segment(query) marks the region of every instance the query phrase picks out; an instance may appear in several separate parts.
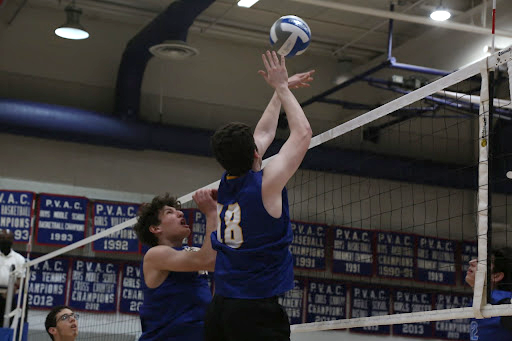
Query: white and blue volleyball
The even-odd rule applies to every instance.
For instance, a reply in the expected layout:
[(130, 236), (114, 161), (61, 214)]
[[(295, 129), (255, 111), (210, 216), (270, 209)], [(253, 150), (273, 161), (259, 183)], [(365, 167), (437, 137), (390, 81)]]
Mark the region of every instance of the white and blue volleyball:
[(311, 32), (309, 27), (305, 21), (298, 17), (293, 15), (288, 15), (280, 18), (272, 25), (270, 32), (270, 41), (277, 53), (286, 57), (292, 57), (304, 53), (309, 45), (311, 37)]

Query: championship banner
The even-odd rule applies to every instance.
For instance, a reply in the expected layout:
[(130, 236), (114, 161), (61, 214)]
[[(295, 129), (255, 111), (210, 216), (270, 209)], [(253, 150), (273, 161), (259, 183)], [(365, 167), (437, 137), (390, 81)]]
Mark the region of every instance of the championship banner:
[(141, 270), (139, 265), (127, 263), (123, 265), (120, 301), (119, 312), (124, 313), (128, 313), (137, 314), (139, 311), (139, 309), (143, 302), (143, 296), (141, 280)]
[(461, 245), (461, 280), (461, 284), (464, 285), (468, 285), (465, 281), (465, 279), (467, 272), (469, 268), (469, 262), (473, 259), (477, 259), (478, 255), (478, 247), (476, 242), (462, 242)]
[[(431, 311), (433, 306), (433, 295), (428, 293), (415, 292), (410, 290), (395, 289), (393, 292), (393, 314), (410, 313), (424, 311)], [(393, 325), (393, 335), (398, 336), (409, 336), (427, 338), (433, 338), (433, 326), (432, 322), (420, 322), (416, 323), (398, 324)]]
[[(388, 289), (368, 288), (364, 287), (352, 286), (351, 291), (351, 318), (367, 317), (371, 316), (386, 315), (390, 315), (390, 292)], [(380, 325), (378, 326), (370, 326), (354, 328), (350, 329), (350, 331), (376, 334), (389, 335), (390, 333), (390, 325)]]
[(0, 190), (0, 229), (8, 229), (13, 232), (15, 242), (28, 242), (30, 234), (31, 222), (33, 212), (32, 208), (35, 195), (33, 192), (17, 191)]
[(333, 257), (332, 272), (336, 273), (349, 274), (361, 276), (372, 276), (374, 272), (373, 257), (373, 240), (374, 232), (365, 230), (340, 227), (334, 227), (334, 234)]
[(72, 270), (71, 292), (70, 294), (69, 305), (79, 310), (84, 310), (98, 312), (116, 312), (117, 281), (119, 272), (119, 265), (111, 262), (91, 260), (79, 259), (73, 261)]
[(88, 203), (88, 199), (84, 197), (69, 196), (49, 194), (40, 194), (39, 196), (36, 223), (36, 241), (38, 244), (59, 246), (64, 245), (68, 245), (83, 239), (85, 236), (85, 231)]
[(455, 241), (429, 237), (418, 237), (417, 254), (417, 280), (424, 282), (452, 285), (456, 284), (455, 256), (457, 243)]
[[(132, 218), (136, 217), (140, 205), (127, 203), (109, 203), (96, 201), (93, 205), (93, 234), (99, 233)], [(93, 251), (98, 252), (110, 252), (139, 253), (139, 242), (137, 236), (132, 228), (128, 227), (109, 236), (93, 242)]]
[(309, 279), (307, 286), (306, 323), (343, 319), (346, 318), (347, 299), (346, 288), (344, 284), (340, 283), (325, 281), (314, 279)]
[(200, 248), (203, 244), (206, 233), (206, 217), (200, 210), (196, 209), (183, 209), (187, 223), (191, 228), (191, 234), (189, 237), (188, 245)]
[(31, 268), (28, 289), (28, 306), (31, 308), (51, 308), (60, 305), (65, 305), (67, 290), (67, 283), (69, 264), (69, 259), (51, 259), (35, 265)]
[(377, 257), (376, 261), (377, 267), (377, 276), (382, 277), (400, 279), (414, 279), (415, 259), (414, 257), (415, 239), (414, 235), (393, 232), (377, 232), (376, 251)]
[(304, 279), (294, 279), (294, 289), (288, 291), (282, 296), (278, 297), (279, 304), (286, 310), (289, 320), (290, 324), (299, 324), (303, 323), (303, 313), (304, 291)]
[(293, 240), (290, 246), (290, 250), (294, 259), (294, 267), (298, 268), (316, 270), (325, 270), (325, 251), (327, 226), (322, 224), (312, 224), (292, 221), (291, 225), (293, 233)]
[[(438, 321), (434, 321), (434, 337), (437, 338), (453, 340), (478, 340), (475, 334), (470, 336), (471, 329), (470, 324), (470, 319), (454, 319), (456, 320)], [(437, 294), (436, 297), (435, 307), (437, 310), (469, 307), (472, 296), (452, 294)]]

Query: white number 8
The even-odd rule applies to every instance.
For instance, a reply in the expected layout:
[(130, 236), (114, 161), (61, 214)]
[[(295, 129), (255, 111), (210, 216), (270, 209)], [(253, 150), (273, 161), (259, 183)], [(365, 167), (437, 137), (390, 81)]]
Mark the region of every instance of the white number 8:
[[(221, 224), (220, 219), (218, 224), (217, 231), (217, 237), (219, 241), (224, 243), (232, 248), (238, 248), (242, 245), (243, 241), (243, 235), (241, 226), (239, 225), (241, 220), (241, 211), (240, 207), (238, 203), (233, 204), (229, 205), (224, 214), (224, 221), (226, 227), (224, 231), (224, 242), (222, 239), (221, 228)], [(218, 210), (219, 218), (223, 218), (220, 216), (222, 215), (223, 205), (218, 203)]]

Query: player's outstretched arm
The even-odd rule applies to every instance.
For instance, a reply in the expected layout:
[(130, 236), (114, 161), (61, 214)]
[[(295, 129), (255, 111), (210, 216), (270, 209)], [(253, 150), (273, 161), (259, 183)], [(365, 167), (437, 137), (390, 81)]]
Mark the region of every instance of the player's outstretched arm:
[[(254, 131), (254, 139), (260, 155), (263, 156), (275, 137), (281, 106), (281, 102), (276, 92), (275, 91), (270, 101), (262, 115)], [(288, 78), (288, 89), (295, 89), (309, 87), (312, 80), (315, 70), (311, 70), (303, 73), (298, 73)], [(267, 74), (264, 70), (259, 70), (258, 73), (267, 79)], [(265, 54), (261, 57), (265, 58)]]
[(279, 152), (266, 167), (263, 174), (262, 189), (262, 194), (265, 207), (271, 216), (278, 217), (281, 213), (281, 191), (300, 165), (308, 149), (312, 135), (312, 131), (309, 123), (300, 105), (288, 87), (288, 80), (286, 67), (284, 57), (278, 58), (275, 52), (267, 52), (263, 59), (267, 74), (266, 81), (277, 90), (276, 92), (283, 106), (287, 116), (290, 132), (289, 137)]

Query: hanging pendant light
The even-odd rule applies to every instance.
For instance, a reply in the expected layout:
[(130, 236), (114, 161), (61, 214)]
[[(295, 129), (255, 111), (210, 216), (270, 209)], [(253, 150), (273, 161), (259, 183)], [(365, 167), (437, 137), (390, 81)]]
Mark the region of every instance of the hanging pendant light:
[(67, 17), (66, 23), (56, 29), (55, 30), (55, 34), (60, 37), (67, 39), (78, 40), (86, 39), (89, 37), (89, 33), (85, 29), (79, 22), (80, 15), (82, 14), (82, 10), (76, 7), (73, 0), (72, 4), (68, 5), (65, 10)]
[(451, 17), (451, 13), (446, 9), (442, 6), (442, 0), (440, 1), (440, 5), (430, 14), (430, 18), (436, 21), (443, 21), (447, 20)]

